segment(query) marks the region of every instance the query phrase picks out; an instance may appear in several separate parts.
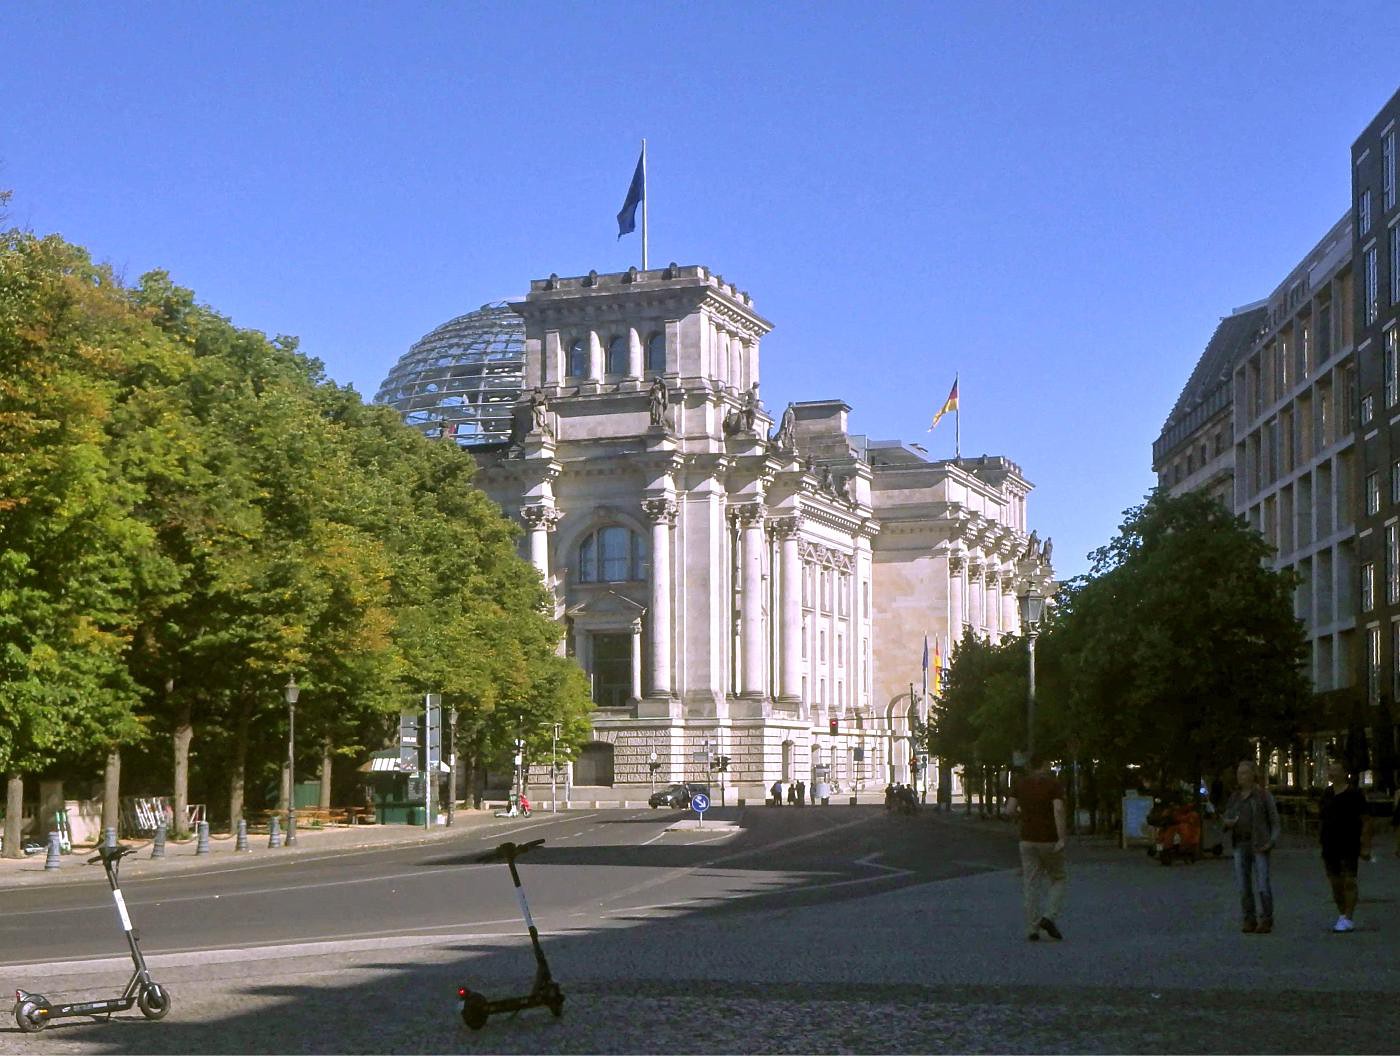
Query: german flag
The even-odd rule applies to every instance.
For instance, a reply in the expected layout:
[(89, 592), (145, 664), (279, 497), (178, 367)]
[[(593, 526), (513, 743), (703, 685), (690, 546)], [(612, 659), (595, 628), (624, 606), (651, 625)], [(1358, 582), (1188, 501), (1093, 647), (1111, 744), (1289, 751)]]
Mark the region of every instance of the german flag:
[(932, 419), (929, 431), (936, 427), (942, 417), (951, 411), (957, 411), (959, 407), (958, 380), (955, 374), (955, 380), (946, 401)]

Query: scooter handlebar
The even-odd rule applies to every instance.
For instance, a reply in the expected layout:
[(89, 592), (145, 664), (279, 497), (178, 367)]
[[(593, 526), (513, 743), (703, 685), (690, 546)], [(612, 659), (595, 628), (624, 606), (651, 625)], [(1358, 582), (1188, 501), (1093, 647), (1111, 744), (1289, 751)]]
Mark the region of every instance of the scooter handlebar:
[(508, 841), (499, 845), (492, 850), (478, 857), (476, 861), (480, 863), (487, 863), (501, 861), (511, 861), (532, 849), (542, 845), (547, 841), (541, 838), (522, 844), (518, 844)]
[(128, 845), (119, 845), (115, 848), (99, 847), (96, 855), (88, 859), (87, 864), (94, 864), (105, 859), (116, 861), (125, 856), (135, 852), (135, 848)]

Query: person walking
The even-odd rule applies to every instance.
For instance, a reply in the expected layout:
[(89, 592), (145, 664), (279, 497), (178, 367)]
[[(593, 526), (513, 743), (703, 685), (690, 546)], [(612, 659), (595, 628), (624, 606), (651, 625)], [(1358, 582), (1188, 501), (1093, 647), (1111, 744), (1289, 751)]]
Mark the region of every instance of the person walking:
[(1359, 859), (1371, 858), (1371, 823), (1364, 794), (1350, 782), (1345, 763), (1334, 758), (1327, 764), (1329, 787), (1324, 791), (1321, 803), (1319, 837), (1324, 865), (1335, 903), (1340, 915), (1332, 928), (1333, 933), (1346, 933), (1354, 930), (1353, 917), (1358, 898), (1357, 877)]
[(781, 806), (783, 803), (783, 792), (781, 780), (775, 780), (770, 790), (774, 806)]
[[(1019, 819), (1019, 846), (1023, 878), (1023, 902), (1027, 941), (1038, 941), (1042, 931), (1053, 940), (1062, 940), (1063, 936), (1055, 921), (1064, 902), (1067, 879), (1065, 856), (1067, 832), (1065, 791), (1062, 784), (1050, 771), (1046, 760), (1034, 754), (1028, 762), (1027, 773), (1016, 778), (1006, 805), (1011, 819)], [(1042, 887), (1047, 888), (1042, 902)]]
[(1277, 806), (1271, 794), (1259, 784), (1256, 764), (1251, 759), (1239, 762), (1236, 772), (1237, 787), (1227, 802), (1222, 820), (1223, 825), (1231, 834), (1235, 877), (1241, 903), (1243, 932), (1267, 934), (1273, 929), (1273, 898), (1270, 875), (1270, 853), (1281, 835), (1281, 827)]
[(797, 799), (797, 787), (796, 782), (791, 782), (788, 787), (787, 794), (787, 805), (796, 805)]
[(806, 787), (805, 782), (799, 779), (795, 782), (796, 796), (795, 803), (799, 806), (806, 805)]

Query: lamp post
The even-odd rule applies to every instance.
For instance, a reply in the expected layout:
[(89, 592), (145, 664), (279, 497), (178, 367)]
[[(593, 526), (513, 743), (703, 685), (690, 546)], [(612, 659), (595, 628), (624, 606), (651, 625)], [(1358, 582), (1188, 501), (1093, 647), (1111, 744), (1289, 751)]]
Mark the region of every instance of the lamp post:
[(1027, 765), (1035, 749), (1035, 647), (1039, 623), (1042, 617), (1045, 599), (1038, 589), (1033, 578), (1027, 576), (1023, 591), (1018, 597), (1019, 611), (1022, 627), (1027, 640), (1028, 654), (1028, 683), (1026, 739)]
[(300, 690), (294, 679), (294, 675), (289, 675), (289, 680), (284, 689), (284, 694), (289, 710), (288, 765), (288, 814), (287, 833), (285, 843), (290, 846), (296, 843), (294, 747), (295, 709)]
[(650, 773), (651, 787), (651, 792), (655, 793), (655, 775), (659, 767), (659, 760), (657, 751), (653, 750), (649, 753), (648, 764)]
[(546, 722), (539, 725), (552, 728), (551, 750), (551, 813), (557, 813), (557, 789), (558, 755), (557, 746), (561, 725), (557, 722)]

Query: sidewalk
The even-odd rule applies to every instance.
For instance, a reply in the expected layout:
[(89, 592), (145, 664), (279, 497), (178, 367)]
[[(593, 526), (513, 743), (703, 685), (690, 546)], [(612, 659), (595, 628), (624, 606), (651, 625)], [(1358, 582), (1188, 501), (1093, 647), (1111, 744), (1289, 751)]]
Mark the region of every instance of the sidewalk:
[[(248, 852), (236, 852), (234, 835), (211, 835), (209, 854), (196, 855), (197, 840), (167, 841), (165, 859), (151, 859), (151, 839), (123, 839), (121, 843), (138, 848), (137, 853), (122, 859), (122, 878), (135, 879), (208, 868), (229, 868), (385, 846), (435, 842), (498, 820), (490, 810), (457, 810), (452, 827), (437, 827), (431, 830), (404, 824), (381, 824), (298, 829), (296, 845), (269, 849), (267, 833), (250, 833)], [(106, 883), (100, 865), (88, 866), (86, 861), (96, 853), (92, 845), (76, 845), (71, 854), (62, 855), (59, 870), (45, 870), (46, 853), (40, 852), (22, 859), (0, 859), (0, 889), (86, 881)]]

